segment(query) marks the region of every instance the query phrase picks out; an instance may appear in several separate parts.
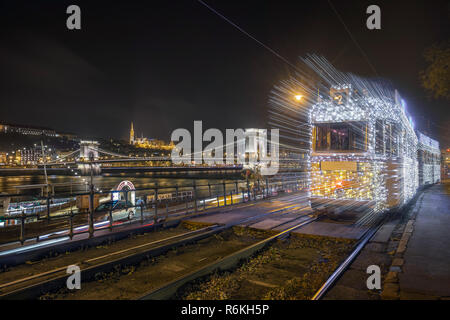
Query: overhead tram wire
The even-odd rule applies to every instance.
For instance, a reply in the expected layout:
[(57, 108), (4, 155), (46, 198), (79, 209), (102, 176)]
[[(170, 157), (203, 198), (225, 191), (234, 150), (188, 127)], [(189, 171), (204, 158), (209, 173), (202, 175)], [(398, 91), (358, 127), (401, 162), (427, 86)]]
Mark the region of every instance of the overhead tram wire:
[[(259, 40), (255, 37), (246, 31), (241, 27), (216, 10), (205, 2), (201, 0), (196, 0), (201, 4), (225, 21), (237, 29), (242, 33), (248, 37), (256, 42), (288, 65), (301, 74), (305, 73), (296, 66), (273, 49)], [(327, 0), (330, 6), (344, 27), (346, 31), (349, 35), (351, 39), (360, 51), (368, 64), (376, 76), (379, 77), (378, 73), (365, 52), (356, 40), (355, 38), (330, 0)]]
[(346, 31), (349, 35), (350, 37), (357, 47), (361, 52), (364, 58), (369, 65), (370, 67), (377, 77), (379, 77), (379, 75), (378, 73), (365, 52), (358, 43), (338, 12), (332, 3), (331, 0), (328, 0), (328, 2), (330, 6), (344, 27)]

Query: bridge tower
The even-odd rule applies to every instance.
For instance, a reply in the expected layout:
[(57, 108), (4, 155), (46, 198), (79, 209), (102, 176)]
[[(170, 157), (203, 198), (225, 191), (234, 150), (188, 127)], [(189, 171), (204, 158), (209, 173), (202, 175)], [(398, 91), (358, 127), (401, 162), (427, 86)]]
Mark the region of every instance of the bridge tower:
[(98, 160), (99, 156), (99, 150), (98, 152), (99, 143), (96, 141), (82, 141), (84, 140), (80, 141), (80, 159), (83, 161)]
[[(80, 161), (83, 162), (95, 161), (99, 159), (99, 143), (96, 141), (85, 141), (81, 140), (80, 143)], [(101, 169), (100, 164), (96, 163), (89, 163), (91, 164), (83, 163), (78, 163), (78, 167), (80, 170), (82, 175), (89, 175), (92, 171), (92, 174), (96, 175), (100, 174)]]

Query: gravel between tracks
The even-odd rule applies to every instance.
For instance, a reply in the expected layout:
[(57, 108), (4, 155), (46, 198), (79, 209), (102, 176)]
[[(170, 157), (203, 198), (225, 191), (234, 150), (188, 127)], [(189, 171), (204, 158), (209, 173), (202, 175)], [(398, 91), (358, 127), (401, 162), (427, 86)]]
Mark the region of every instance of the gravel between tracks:
[(41, 299), (68, 299), (72, 300), (85, 299), (114, 299), (134, 299), (151, 290), (172, 280), (190, 272), (207, 264), (222, 258), (231, 253), (239, 250), (267, 237), (267, 232), (254, 232), (248, 235), (237, 234), (234, 229), (230, 229), (190, 245), (171, 250), (164, 255), (144, 260), (137, 266), (118, 266), (114, 271), (107, 273), (98, 273), (94, 282), (81, 283), (81, 290), (70, 291), (64, 288), (55, 293), (49, 293), (41, 296)]
[(288, 240), (278, 241), (261, 253), (242, 265), (234, 271), (217, 273), (201, 281), (182, 288), (178, 294), (178, 298), (187, 299), (275, 299), (310, 299), (342, 261), (351, 251), (354, 241), (341, 239), (312, 236), (306, 236), (293, 234)]

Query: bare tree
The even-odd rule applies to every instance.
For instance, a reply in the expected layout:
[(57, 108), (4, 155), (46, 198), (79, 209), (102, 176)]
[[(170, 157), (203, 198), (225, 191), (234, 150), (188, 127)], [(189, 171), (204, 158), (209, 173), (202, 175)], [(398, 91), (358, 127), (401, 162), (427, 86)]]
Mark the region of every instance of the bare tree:
[(440, 44), (436, 44), (428, 48), (424, 52), (424, 57), (428, 64), (426, 70), (420, 72), (421, 83), (424, 88), (430, 93), (433, 98), (437, 99), (441, 98), (450, 99), (450, 42), (448, 41)]

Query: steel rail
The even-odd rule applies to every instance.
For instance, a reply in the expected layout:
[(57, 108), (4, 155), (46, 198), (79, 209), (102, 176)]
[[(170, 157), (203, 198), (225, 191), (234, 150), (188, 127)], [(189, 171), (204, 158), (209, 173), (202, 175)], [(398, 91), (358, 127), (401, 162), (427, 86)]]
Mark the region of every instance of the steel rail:
[[(80, 261), (70, 265), (79, 265), (92, 262), (109, 257), (145, 247), (146, 247), (161, 243), (178, 238), (208, 230), (216, 227), (219, 225), (215, 225), (187, 232), (182, 234), (176, 235), (166, 238), (157, 240), (117, 251), (100, 256), (86, 260)], [(66, 269), (70, 266), (68, 265), (61, 267), (41, 273), (6, 283), (0, 285), (0, 291), (5, 288), (22, 283), (27, 281), (36, 279), (40, 277), (56, 273)]]
[(363, 237), (358, 243), (354, 250), (351, 253), (339, 266), (321, 287), (314, 295), (310, 300), (317, 300), (321, 299), (324, 295), (334, 284), (346, 270), (353, 261), (358, 255), (368, 242), (383, 224), (379, 224), (378, 226), (367, 231)]
[[(367, 243), (384, 224), (391, 218), (389, 214), (386, 214), (376, 225), (376, 226), (366, 232), (363, 237), (358, 243), (353, 251), (333, 273), (322, 286), (314, 295), (310, 300), (318, 300), (322, 298), (327, 292), (336, 282), (342, 275), (358, 255)], [(423, 198), (422, 190), (421, 190), (415, 194), (415, 195), (410, 201), (397, 211), (403, 213), (408, 213), (414, 205), (418, 200)], [(390, 211), (391, 213), (394, 211)]]
[[(88, 281), (98, 273), (110, 270), (119, 265), (135, 264), (150, 256), (155, 257), (165, 253), (170, 249), (199, 241), (237, 225), (269, 215), (276, 214), (290, 209), (293, 206), (285, 205), (280, 208), (259, 214), (249, 218), (245, 218), (226, 225), (214, 225), (159, 240), (110, 253), (102, 256), (75, 263), (77, 265), (87, 265), (88, 267), (81, 272), (83, 281)], [(24, 278), (0, 285), (0, 299), (30, 299), (35, 298), (44, 292), (52, 291), (62, 287), (67, 279), (67, 275), (65, 272), (68, 266), (65, 266)], [(120, 255), (134, 250), (140, 251), (95, 264), (96, 261)], [(2, 290), (22, 284), (23, 286), (6, 292)], [(182, 239), (165, 244), (163, 243), (181, 237)], [(40, 278), (46, 278), (38, 282), (34, 283), (31, 282)], [(54, 276), (48, 280), (47, 276)], [(293, 231), (294, 227), (289, 229)], [(269, 239), (275, 238), (271, 236)]]
[[(123, 265), (136, 264), (148, 257), (155, 257), (163, 254), (173, 248), (177, 247), (198, 241), (220, 232), (226, 227), (219, 227), (215, 226), (214, 228), (210, 227), (206, 231), (192, 235), (191, 231), (183, 235), (188, 235), (186, 238), (165, 244), (139, 250), (138, 252), (130, 253), (124, 256), (117, 257), (96, 264), (96, 260), (111, 258), (111, 256), (127, 253), (127, 250), (120, 250), (120, 252), (108, 254), (101, 257), (97, 257), (81, 262), (78, 266), (87, 266), (87, 268), (81, 268), (81, 274), (82, 282), (86, 282), (94, 278), (97, 273), (112, 271), (116, 265)], [(29, 277), (3, 285), (3, 288), (14, 287), (9, 291), (0, 292), (0, 300), (7, 299), (7, 300), (26, 299), (34, 299), (46, 292), (54, 291), (61, 288), (65, 285), (67, 278), (66, 269), (62, 268), (58, 268), (53, 270), (36, 275), (36, 277)], [(24, 285), (19, 288), (14, 288), (15, 285), (20, 285)], [(39, 280), (39, 278), (44, 278), (37, 282), (33, 283), (33, 280)], [(45, 278), (48, 276), (53, 276), (50, 278)], [(136, 248), (130, 248), (131, 251)]]
[(188, 283), (212, 273), (217, 270), (227, 270), (237, 266), (242, 259), (247, 259), (270, 244), (277, 239), (286, 237), (290, 232), (314, 221), (317, 220), (317, 217), (311, 217), (311, 218), (296, 225), (286, 229), (274, 235), (231, 254), (218, 261), (213, 262), (190, 273), (163, 285), (145, 294), (138, 298), (140, 300), (160, 300), (169, 299), (174, 296), (179, 288)]

